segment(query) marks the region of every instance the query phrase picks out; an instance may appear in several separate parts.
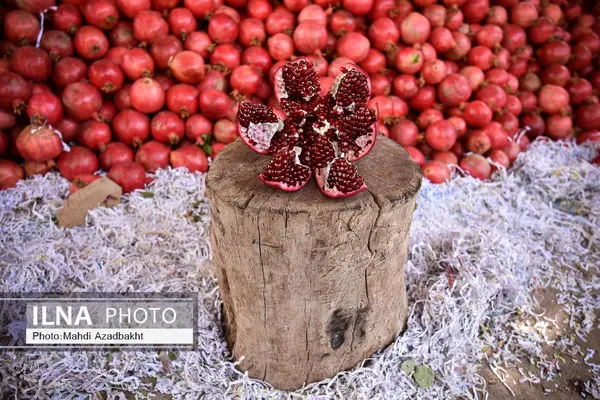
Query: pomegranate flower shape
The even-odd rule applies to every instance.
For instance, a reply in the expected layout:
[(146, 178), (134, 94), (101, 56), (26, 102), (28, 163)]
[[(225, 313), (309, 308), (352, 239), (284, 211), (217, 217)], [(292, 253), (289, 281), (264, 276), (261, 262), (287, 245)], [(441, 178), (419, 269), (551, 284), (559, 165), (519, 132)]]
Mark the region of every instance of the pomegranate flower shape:
[(353, 64), (346, 65), (334, 81), (328, 94), (321, 96), (318, 75), (311, 62), (304, 58), (283, 65), (275, 75), (275, 92), (280, 108), (286, 113), (286, 119), (280, 119), (271, 107), (261, 104), (244, 102), (240, 104), (237, 116), (240, 137), (250, 148), (261, 154), (274, 155), (258, 178), (266, 184), (287, 191), (296, 191), (305, 186), (313, 174), (322, 193), (333, 198), (351, 196), (367, 189), (353, 162), (365, 156), (373, 147), (376, 137), (374, 126), (376, 119), (375, 113), (366, 106), (372, 92), (368, 76)]

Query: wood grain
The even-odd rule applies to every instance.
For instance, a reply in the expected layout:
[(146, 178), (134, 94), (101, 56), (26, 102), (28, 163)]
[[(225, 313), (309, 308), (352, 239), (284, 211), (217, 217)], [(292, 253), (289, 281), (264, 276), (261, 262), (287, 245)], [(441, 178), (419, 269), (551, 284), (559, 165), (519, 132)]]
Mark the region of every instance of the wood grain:
[(380, 137), (371, 153), (356, 164), (369, 190), (348, 199), (331, 199), (322, 195), (313, 181), (300, 191), (289, 193), (268, 187), (256, 178), (270, 159), (255, 153), (238, 140), (222, 149), (207, 175), (206, 184), (212, 213), (211, 240), (222, 299), (226, 338), (235, 359), (243, 358), (240, 367), (252, 377), (262, 379), (281, 389), (294, 389), (308, 383), (330, 377), (341, 371), (355, 366), (378, 349), (390, 343), (405, 324), (407, 308), (404, 274), (410, 225), (421, 180), (421, 171), (401, 147), (385, 137)]

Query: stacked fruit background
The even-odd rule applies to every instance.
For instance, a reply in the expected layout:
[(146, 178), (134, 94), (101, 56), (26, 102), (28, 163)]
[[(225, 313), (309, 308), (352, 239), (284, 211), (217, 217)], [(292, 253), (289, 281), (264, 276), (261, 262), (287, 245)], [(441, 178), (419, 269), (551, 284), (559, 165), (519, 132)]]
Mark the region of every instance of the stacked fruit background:
[(597, 93), (600, 88), (600, 6), (572, 0), (312, 0), (285, 0), (281, 3), (265, 0), (4, 0), (0, 10), (0, 189), (12, 188), (21, 179), (56, 169), (73, 183), (72, 191), (96, 179), (102, 169), (127, 192), (143, 187), (148, 182), (147, 173), (169, 166), (207, 172), (209, 159), (237, 137), (236, 114), (241, 101), (258, 102), (278, 107), (272, 91), (275, 72), (286, 62), (303, 56), (314, 62), (324, 94), (346, 63), (355, 63), (370, 76), (373, 94), (367, 105), (377, 114), (376, 130), (403, 145), (433, 183), (447, 182), (454, 170), (485, 180), (498, 168), (507, 168), (535, 137), (546, 136), (551, 140), (600, 141), (600, 105)]

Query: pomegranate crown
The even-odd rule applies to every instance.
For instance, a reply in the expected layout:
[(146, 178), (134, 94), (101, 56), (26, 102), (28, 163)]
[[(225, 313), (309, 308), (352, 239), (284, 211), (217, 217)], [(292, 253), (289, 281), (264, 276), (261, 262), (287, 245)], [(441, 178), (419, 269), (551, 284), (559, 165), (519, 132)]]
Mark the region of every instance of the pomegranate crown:
[(275, 92), (280, 108), (287, 114), (285, 119), (279, 118), (272, 108), (262, 104), (245, 102), (240, 104), (237, 116), (240, 137), (250, 148), (259, 153), (274, 156), (258, 178), (266, 184), (287, 191), (296, 191), (305, 186), (313, 175), (321, 192), (329, 197), (348, 197), (367, 189), (353, 162), (363, 157), (373, 148), (376, 137), (374, 126), (376, 121), (375, 113), (366, 106), (372, 92), (368, 76), (354, 64), (346, 64), (333, 82), (328, 93), (322, 97), (318, 74), (309, 60), (302, 58), (286, 64), (276, 72), (274, 82)]

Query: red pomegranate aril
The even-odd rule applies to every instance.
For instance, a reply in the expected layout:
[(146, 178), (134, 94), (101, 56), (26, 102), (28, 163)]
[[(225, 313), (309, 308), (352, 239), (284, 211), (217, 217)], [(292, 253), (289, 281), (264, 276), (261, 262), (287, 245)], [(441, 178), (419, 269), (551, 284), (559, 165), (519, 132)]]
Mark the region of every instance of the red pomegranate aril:
[(212, 89), (208, 90), (202, 91), (199, 98), (199, 105), (201, 110), (204, 115), (213, 120), (221, 119), (225, 117), (231, 107), (231, 100), (227, 94), (218, 90)]
[[(326, 27), (318, 22), (309, 20), (299, 24), (294, 31), (293, 35), (293, 39), (295, 46), (301, 53), (309, 55), (314, 54), (317, 50), (321, 50), (325, 47), (327, 39), (327, 32)], [(364, 47), (364, 41), (369, 43), (367, 38), (361, 35), (361, 38), (356, 37), (360, 42), (358, 47), (360, 46), (358, 54), (359, 56), (364, 54), (361, 60), (365, 58), (368, 51), (369, 45), (368, 45), (365, 53)], [(341, 47), (345, 49), (345, 45)]]
[(154, 116), (151, 123), (151, 134), (154, 139), (160, 142), (172, 145), (177, 144), (183, 137), (185, 133), (185, 125), (182, 119), (177, 115), (169, 111), (162, 111)]
[(27, 106), (27, 115), (33, 123), (42, 124), (46, 123), (53, 125), (57, 123), (62, 119), (63, 113), (63, 106), (61, 100), (51, 93), (41, 93), (33, 95), (28, 101)]
[(89, 173), (87, 174), (92, 174), (99, 169), (99, 164), (98, 159), (92, 151), (84, 147), (78, 146), (74, 146), (67, 152), (63, 152), (58, 158), (57, 163), (59, 171), (66, 179), (71, 180), (75, 179), (79, 175)]
[(115, 26), (109, 33), (109, 38), (112, 46), (122, 46), (128, 48), (136, 46), (140, 43), (134, 36), (133, 31), (133, 24), (128, 21), (119, 21)]
[(203, 151), (195, 146), (184, 146), (170, 153), (170, 163), (173, 168), (185, 168), (191, 172), (199, 172), (206, 173), (208, 170), (208, 161)]
[(404, 149), (409, 153), (409, 155), (414, 162), (420, 166), (422, 166), (425, 162), (425, 157), (422, 152), (418, 149), (414, 147), (408, 147)]
[(114, 142), (108, 144), (100, 154), (99, 159), (101, 167), (106, 171), (108, 171), (115, 165), (119, 163), (132, 162), (134, 158), (134, 154), (132, 149), (126, 145), (120, 142)]
[(146, 175), (143, 167), (137, 163), (131, 162), (123, 162), (113, 165), (108, 173), (107, 177), (122, 187), (124, 193), (129, 193), (135, 190), (144, 188), (146, 180)]
[(92, 25), (103, 30), (110, 30), (114, 28), (119, 18), (119, 13), (115, 3), (110, 0), (87, 0), (81, 9), (87, 22)]
[(16, 186), (18, 181), (24, 179), (24, 173), (22, 168), (16, 163), (10, 160), (0, 159), (0, 190), (4, 190), (12, 188)]
[(51, 30), (44, 33), (40, 42), (40, 47), (46, 50), (49, 54), (51, 59), (55, 62), (64, 57), (72, 56), (74, 51), (73, 48), (73, 44), (71, 38), (64, 32), (57, 30)]
[(135, 162), (143, 166), (144, 170), (148, 172), (153, 172), (159, 169), (169, 167), (169, 160), (171, 149), (166, 145), (157, 141), (149, 141), (140, 147), (135, 156)]
[(463, 157), (460, 161), (459, 166), (467, 175), (471, 176), (476, 179), (485, 180), (489, 178), (492, 172), (491, 167), (489, 163), (485, 158), (478, 154), (470, 154)]
[(126, 109), (117, 114), (113, 121), (113, 129), (118, 140), (132, 147), (139, 147), (143, 142), (147, 140), (150, 134), (150, 120), (146, 115), (138, 111), (129, 109)]
[(90, 120), (79, 126), (78, 133), (78, 140), (79, 144), (91, 150), (97, 151), (103, 149), (111, 140), (111, 130), (108, 124), (100, 121)]
[(425, 139), (428, 145), (432, 147), (435, 150), (446, 151), (456, 142), (457, 135), (452, 124), (445, 120), (439, 120), (432, 123), (427, 129), (425, 133)]
[(204, 77), (205, 73), (204, 68), (204, 59), (198, 54), (191, 51), (182, 51), (173, 57), (169, 65), (170, 70), (175, 78), (181, 82), (194, 85), (200, 83)]
[(52, 61), (47, 51), (43, 49), (30, 46), (24, 46), (16, 49), (10, 58), (10, 67), (12, 71), (28, 79), (30, 79), (36, 82), (42, 82), (50, 78), (52, 74)]
[(74, 37), (74, 46), (77, 53), (86, 60), (94, 60), (102, 58), (107, 52), (109, 48), (109, 41), (103, 32), (99, 29), (90, 25), (86, 25), (78, 29)]
[(103, 59), (104, 60), (98, 60), (91, 64), (88, 70), (88, 78), (92, 84), (104, 93), (113, 93), (119, 90), (123, 86), (124, 76), (120, 67), (111, 61)]
[(185, 125), (185, 134), (186, 138), (187, 138), (195, 143), (204, 144), (203, 136), (208, 135), (212, 132), (213, 128), (213, 124), (208, 118), (201, 114), (195, 114), (186, 120)]
[(149, 78), (143, 78), (135, 81), (132, 86), (130, 92), (131, 105), (137, 110), (144, 113), (149, 114), (157, 112), (164, 106), (165, 100), (165, 92), (160, 83), (153, 79)]
[(62, 98), (63, 104), (68, 114), (79, 121), (84, 121), (93, 118), (102, 106), (102, 97), (98, 89), (89, 83), (81, 82), (69, 84), (62, 93)]

